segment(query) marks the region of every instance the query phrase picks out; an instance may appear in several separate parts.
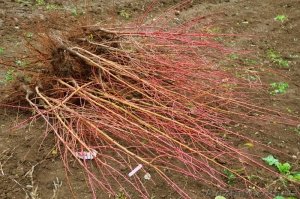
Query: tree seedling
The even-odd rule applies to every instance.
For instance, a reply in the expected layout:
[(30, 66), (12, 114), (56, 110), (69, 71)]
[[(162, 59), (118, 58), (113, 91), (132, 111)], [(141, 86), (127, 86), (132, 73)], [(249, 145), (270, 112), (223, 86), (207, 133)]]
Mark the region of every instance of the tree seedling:
[(289, 84), (285, 82), (274, 82), (270, 84), (271, 88), (270, 94), (272, 95), (281, 94), (287, 93), (286, 92), (289, 87)]

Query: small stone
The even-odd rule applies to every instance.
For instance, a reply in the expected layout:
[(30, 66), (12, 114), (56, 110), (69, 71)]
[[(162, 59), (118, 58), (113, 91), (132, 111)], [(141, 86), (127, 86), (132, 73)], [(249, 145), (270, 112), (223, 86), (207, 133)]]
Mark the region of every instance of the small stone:
[(150, 173), (146, 173), (144, 176), (145, 181), (146, 180), (150, 180), (151, 178), (151, 174)]

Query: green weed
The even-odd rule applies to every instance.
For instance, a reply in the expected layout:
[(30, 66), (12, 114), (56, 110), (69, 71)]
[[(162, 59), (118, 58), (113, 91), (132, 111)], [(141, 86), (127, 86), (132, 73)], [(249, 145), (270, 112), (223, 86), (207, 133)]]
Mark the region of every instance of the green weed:
[(236, 177), (232, 172), (227, 169), (226, 169), (223, 171), (227, 178), (227, 183), (230, 185), (234, 184), (234, 182), (236, 178)]
[(17, 0), (16, 2), (21, 4), (28, 5), (28, 6), (31, 5), (31, 1), (29, 0)]
[(127, 199), (127, 198), (124, 192), (120, 191), (115, 197), (115, 199)]
[(0, 81), (2, 83), (7, 83), (13, 80), (14, 78), (14, 70), (9, 70), (7, 71), (6, 72), (4, 78), (5, 79)]
[(278, 21), (283, 22), (287, 20), (287, 16), (285, 15), (278, 15), (273, 19), (276, 21)]
[(288, 60), (283, 59), (281, 55), (277, 52), (273, 50), (269, 50), (267, 53), (268, 58), (273, 62), (277, 64), (281, 67), (283, 68), (287, 68), (289, 67), (289, 63)]
[(46, 7), (47, 10), (56, 10), (60, 9), (60, 6), (56, 4), (47, 4)]
[(289, 87), (289, 84), (285, 82), (274, 82), (270, 84), (271, 88), (270, 94), (272, 95), (281, 94), (287, 93), (286, 92)]
[(286, 174), (290, 173), (291, 165), (290, 164), (286, 162), (287, 163), (279, 163), (276, 165), (278, 170), (281, 174)]
[(286, 197), (282, 196), (277, 196), (273, 199), (298, 199), (296, 197), (290, 196)]
[(300, 135), (300, 125), (298, 125), (295, 129), (294, 127), (294, 131)]
[(256, 60), (248, 58), (244, 58), (246, 59), (243, 59), (243, 63), (247, 65), (256, 65), (258, 62)]
[(74, 16), (78, 16), (78, 11), (77, 7), (72, 7), (71, 10), (70, 10), (72, 15)]
[(44, 0), (37, 0), (35, 1), (36, 5), (40, 6), (43, 5), (45, 5), (46, 4)]
[(292, 167), (288, 162), (282, 163), (272, 155), (268, 155), (267, 157), (262, 158), (268, 165), (276, 167), (280, 174), (284, 175), (291, 181), (300, 182), (300, 172), (293, 172), (291, 171)]
[(207, 31), (208, 33), (213, 34), (221, 33), (222, 32), (220, 28), (218, 27), (211, 27), (213, 28), (208, 28)]
[[(43, 0), (35, 0), (35, 5), (37, 6), (41, 6), (45, 8), (50, 11), (51, 10), (57, 10), (61, 8), (61, 6), (57, 4), (53, 3), (47, 3)], [(22, 2), (25, 0), (21, 0)]]
[(0, 47), (0, 54), (1, 56), (4, 52), (4, 48)]
[(277, 165), (279, 162), (280, 161), (273, 156), (274, 155), (270, 155), (261, 159), (263, 160), (270, 166)]

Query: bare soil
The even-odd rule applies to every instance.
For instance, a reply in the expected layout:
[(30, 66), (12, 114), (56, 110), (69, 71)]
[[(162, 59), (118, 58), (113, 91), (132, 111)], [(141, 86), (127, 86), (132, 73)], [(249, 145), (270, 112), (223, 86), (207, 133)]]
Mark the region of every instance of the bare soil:
[[(251, 71), (251, 65), (255, 65), (264, 69), (265, 73), (261, 73), (260, 80), (267, 85), (273, 82), (285, 81), (290, 85), (287, 93), (274, 96), (266, 95), (264, 106), (271, 107), (300, 116), (300, 0), (251, 0), (194, 0), (191, 6), (185, 7), (173, 16), (179, 20), (185, 20), (191, 17), (206, 16), (206, 23), (210, 25), (204, 30), (213, 33), (238, 34), (238, 36), (221, 39), (225, 44), (238, 49), (251, 51), (245, 57), (236, 59), (218, 60), (218, 64), (236, 67), (248, 67)], [(53, 136), (44, 134), (44, 125), (41, 121), (20, 127), (20, 123), (30, 115), (20, 110), (10, 110), (1, 106), (0, 113), (0, 198), (7, 199), (16, 198), (34, 198), (73, 198), (92, 198), (91, 193), (86, 184), (83, 171), (75, 164), (71, 164), (71, 174), (67, 180), (65, 169), (60, 157), (55, 151)], [(38, 6), (29, 1), (6, 1), (0, 0), (0, 47), (5, 49), (0, 56), (0, 60), (6, 58), (19, 58), (21, 52), (24, 52), (24, 37), (35, 37), (35, 26), (39, 24), (49, 29), (63, 30), (66, 24), (76, 23), (81, 17), (85, 20), (98, 21), (104, 24), (111, 23), (125, 23), (143, 13), (146, 0), (118, 0), (114, 2), (101, 0), (96, 2), (72, 1), (49, 1), (49, 3), (57, 3), (61, 8), (54, 11), (44, 6)], [(232, 127), (261, 143), (268, 144), (284, 153), (276, 155), (280, 160), (290, 162), (295, 170), (300, 170), (299, 162), (300, 158), (300, 128), (296, 128), (272, 123), (266, 124), (257, 121), (255, 125), (247, 124), (239, 124)], [(177, 176), (178, 183), (183, 186), (194, 199), (213, 198), (218, 195), (222, 195), (228, 198), (243, 198), (248, 197), (240, 193), (222, 192), (213, 187), (209, 187), (198, 182), (192, 182), (181, 176)], [(281, 181), (270, 177), (270, 179), (262, 179), (262, 182), (269, 185), (269, 191), (275, 195), (293, 196), (300, 199), (300, 188), (283, 184)], [(152, 195), (156, 198), (178, 198), (175, 192), (163, 183), (150, 184)], [(289, 62), (289, 68), (282, 68), (270, 59), (267, 54), (270, 49), (280, 53), (284, 59)], [(153, 12), (160, 13), (165, 8), (180, 2), (175, 0), (160, 0), (160, 6)], [(275, 16), (285, 14), (288, 18), (285, 22), (274, 21)], [(261, 157), (268, 155), (268, 151), (257, 151), (254, 146), (251, 150)], [(116, 198), (99, 192), (97, 198)], [(123, 9), (130, 15), (128, 17), (119, 15)], [(1, 70), (0, 78), (5, 78), (5, 71)], [(242, 144), (238, 139), (233, 142), (238, 146)], [(53, 20), (54, 16), (59, 16), (57, 20)], [(20, 128), (13, 128), (16, 124)], [(133, 194), (132, 198), (139, 198)], [(267, 73), (271, 70), (277, 72)], [(244, 62), (248, 60), (252, 63)], [(3, 82), (0, 86), (5, 86)]]

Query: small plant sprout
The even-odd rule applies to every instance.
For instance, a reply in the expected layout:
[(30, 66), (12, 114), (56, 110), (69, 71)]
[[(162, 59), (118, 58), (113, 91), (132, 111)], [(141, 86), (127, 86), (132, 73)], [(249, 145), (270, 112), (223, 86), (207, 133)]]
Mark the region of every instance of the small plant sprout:
[(41, 6), (41, 5), (45, 5), (45, 1), (43, 0), (36, 0), (36, 5)]
[(220, 28), (218, 27), (210, 27), (212, 28), (208, 28), (207, 31), (208, 33), (213, 34), (221, 33), (222, 32)]
[(276, 21), (283, 22), (287, 20), (287, 16), (285, 15), (278, 15), (273, 19)]
[(0, 54), (1, 56), (4, 52), (4, 48), (0, 47)]
[(32, 32), (28, 32), (24, 35), (28, 38), (31, 39), (32, 38), (34, 34)]
[(57, 10), (61, 7), (59, 5), (55, 4), (47, 4), (46, 7), (47, 10)]
[(121, 189), (118, 194), (117, 192), (117, 196), (116, 194), (115, 199), (127, 199), (127, 198), (125, 194)]
[(15, 2), (26, 5), (28, 6), (31, 5), (31, 1), (29, 0), (18, 0)]
[(21, 60), (16, 60), (15, 63), (17, 66), (24, 67), (26, 66), (26, 62)]
[(229, 58), (233, 60), (235, 60), (239, 58), (239, 56), (237, 54), (233, 53), (229, 55)]
[(74, 16), (78, 16), (78, 12), (77, 7), (72, 7), (71, 10), (70, 10), (72, 15)]
[(300, 135), (300, 124), (298, 125), (296, 125), (298, 126), (294, 128), (294, 131)]
[(259, 63), (256, 61), (256, 60), (248, 58), (244, 59), (243, 58), (243, 63), (247, 65), (255, 65)]
[(14, 70), (9, 70), (5, 73), (4, 82), (6, 83), (12, 81), (14, 78)]
[(270, 84), (271, 88), (270, 94), (272, 95), (281, 94), (287, 93), (286, 92), (289, 87), (289, 84), (285, 82), (274, 82)]
[(132, 16), (131, 15), (127, 10), (121, 10), (119, 13), (120, 16), (126, 19), (128, 19)]

